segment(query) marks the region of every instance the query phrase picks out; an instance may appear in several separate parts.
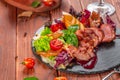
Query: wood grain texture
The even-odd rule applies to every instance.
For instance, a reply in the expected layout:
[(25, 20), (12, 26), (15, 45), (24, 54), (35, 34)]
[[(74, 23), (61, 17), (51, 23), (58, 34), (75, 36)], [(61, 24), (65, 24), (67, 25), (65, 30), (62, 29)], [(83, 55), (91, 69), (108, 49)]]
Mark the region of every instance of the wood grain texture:
[[(101, 73), (100, 75), (101, 79), (108, 75), (111, 71), (107, 71), (109, 72)], [(107, 79), (109, 80), (114, 80), (112, 76)]]
[[(89, 3), (95, 2), (97, 0), (62, 0), (62, 4), (60, 8), (53, 10), (47, 13), (45, 13), (46, 16), (47, 14), (47, 17), (37, 16), (39, 13), (38, 13), (34, 15), (26, 21), (25, 19), (19, 19), (18, 20), (17, 15), (23, 11), (9, 5), (4, 2), (4, 0), (0, 0), (0, 58), (0, 73), (1, 71), (0, 78), (2, 80), (23, 80), (24, 77), (36, 76), (37, 77), (41, 80), (53, 80), (54, 77), (56, 77), (56, 71), (52, 69), (50, 69), (45, 65), (38, 60), (33, 54), (31, 48), (31, 40), (36, 30), (46, 22), (49, 20), (53, 20), (61, 17), (62, 15), (62, 11), (64, 11), (68, 12), (71, 5), (75, 8), (75, 10), (79, 12), (80, 11), (85, 9)], [(110, 71), (104, 73), (92, 75), (81, 75), (59, 72), (59, 76), (65, 76), (69, 79), (67, 80), (100, 80), (107, 75)], [(110, 3), (115, 6), (116, 10), (116, 13), (113, 15), (111, 17), (117, 25), (117, 27), (120, 27), (120, 1), (118, 0), (105, 0), (105, 1)], [(29, 58), (27, 57), (31, 57), (35, 59), (36, 63), (34, 69), (29, 70), (25, 68), (25, 66), (20, 63), (25, 59), (23, 58)], [(120, 76), (119, 74), (114, 74), (113, 76), (108, 79), (110, 80), (117, 80)], [(44, 15), (44, 12), (43, 14)]]
[[(55, 77), (54, 74), (55, 73), (54, 70), (49, 69), (48, 67), (37, 60), (35, 59), (36, 60), (36, 64), (33, 71), (26, 70), (24, 66), (20, 64), (24, 59), (24, 58), (31, 57), (35, 58), (32, 52), (31, 47), (31, 41), (34, 34), (37, 30), (37, 29), (41, 27), (44, 23), (45, 22), (49, 20), (49, 17), (34, 16), (32, 17), (27, 21), (23, 21), (19, 19), (18, 18), (17, 31), (17, 57), (18, 55), (17, 62), (17, 67), (16, 72), (17, 80), (21, 80), (25, 77), (31, 76), (35, 76), (39, 78), (41, 80), (51, 80)], [(18, 11), (19, 13), (19, 10)]]
[(120, 1), (118, 0), (111, 0), (112, 5), (115, 7), (117, 16), (118, 21), (120, 22), (120, 14), (119, 16), (120, 12)]
[(0, 79), (3, 80), (15, 80), (15, 65), (16, 67), (15, 63), (16, 49), (16, 9), (11, 6), (7, 5), (2, 1), (4, 0), (0, 0), (0, 58), (1, 56), (0, 61)]

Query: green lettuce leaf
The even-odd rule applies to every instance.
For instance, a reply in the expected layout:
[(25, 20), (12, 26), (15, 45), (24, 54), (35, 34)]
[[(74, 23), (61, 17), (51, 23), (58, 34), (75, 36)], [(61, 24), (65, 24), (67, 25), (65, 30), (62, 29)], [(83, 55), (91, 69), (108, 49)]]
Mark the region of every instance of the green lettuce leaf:
[[(78, 28), (80, 27), (76, 25), (74, 26), (70, 26), (67, 30), (63, 30), (64, 35), (62, 36), (65, 42), (74, 46), (78, 47), (78, 39), (76, 35), (75, 34), (76, 30), (80, 29)], [(61, 39), (62, 39), (62, 38), (61, 37)]]
[(44, 35), (51, 34), (52, 33), (50, 29), (51, 28), (45, 27), (45, 29), (41, 32), (41, 36), (46, 36)]
[(37, 52), (42, 51), (46, 51), (50, 50), (50, 46), (49, 43), (51, 39), (50, 37), (46, 36), (42, 36), (42, 37), (34, 41), (34, 46)]

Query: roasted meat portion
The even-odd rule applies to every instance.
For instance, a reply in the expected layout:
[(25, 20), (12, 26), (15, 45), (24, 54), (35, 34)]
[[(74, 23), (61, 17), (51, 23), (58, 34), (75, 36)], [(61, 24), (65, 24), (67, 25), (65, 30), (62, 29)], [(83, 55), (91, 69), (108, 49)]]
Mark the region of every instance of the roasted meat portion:
[(98, 37), (99, 41), (99, 43), (101, 43), (104, 37), (104, 34), (102, 30), (98, 28), (91, 28)]
[(72, 55), (79, 61), (87, 61), (91, 59), (91, 58), (95, 56), (94, 52), (93, 51), (93, 47), (91, 46), (83, 47), (79, 46), (78, 50), (76, 51), (77, 52)]
[(71, 45), (71, 46), (68, 47), (67, 52), (68, 53), (74, 58), (75, 58), (79, 61), (87, 61), (91, 59), (91, 58), (95, 56), (94, 52), (93, 51), (93, 47), (92, 46), (88, 46), (86, 47), (80, 46), (77, 48)]
[(77, 29), (76, 34), (79, 40), (80, 45), (83, 46), (91, 46), (96, 47), (99, 43), (99, 38), (97, 34), (94, 32), (96, 32), (95, 29), (90, 28), (86, 28), (83, 30), (78, 30)]
[(102, 24), (100, 27), (100, 28), (103, 32), (104, 33), (104, 37), (102, 41), (103, 42), (110, 42), (114, 40), (115, 38), (115, 31), (113, 27), (111, 25), (107, 24)]
[(100, 28), (94, 27), (90, 28), (86, 28), (83, 30), (77, 30), (75, 34), (77, 35), (79, 42), (79, 47), (77, 48), (73, 46), (69, 46), (67, 50), (70, 55), (75, 58), (79, 61), (88, 61), (93, 57), (95, 56), (94, 50), (100, 43), (105, 42), (110, 42), (114, 40), (115, 38), (115, 32), (112, 26), (111, 26), (107, 24), (102, 24)]
[(98, 34), (97, 36), (94, 30), (96, 30), (91, 28), (87, 28), (83, 30), (77, 30), (76, 32), (77, 38), (78, 36), (80, 46), (79, 47), (75, 53), (72, 55), (79, 61), (83, 60), (81, 61), (87, 61), (91, 59), (91, 58), (95, 56), (94, 52), (94, 48), (99, 44), (99, 39)]

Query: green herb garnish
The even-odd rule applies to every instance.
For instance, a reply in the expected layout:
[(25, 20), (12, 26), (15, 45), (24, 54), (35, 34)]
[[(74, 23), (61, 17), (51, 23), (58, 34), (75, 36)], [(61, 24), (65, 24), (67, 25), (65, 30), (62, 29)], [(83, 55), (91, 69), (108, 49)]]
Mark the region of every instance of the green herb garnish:
[(79, 26), (77, 25), (72, 25), (74, 26), (70, 26), (67, 30), (63, 30), (64, 35), (60, 38), (63, 39), (64, 39), (65, 42), (74, 46), (78, 47), (78, 39), (76, 35), (75, 34), (76, 30), (80, 29), (79, 28)]
[(24, 78), (24, 80), (40, 80), (38, 78), (34, 77), (28, 77)]
[(41, 5), (41, 2), (39, 1), (33, 1), (31, 5), (33, 8), (36, 8)]
[(79, 29), (79, 25), (73, 25), (69, 27), (68, 26), (68, 30), (70, 30), (70, 32), (74, 32), (72, 33), (77, 32), (75, 31)]

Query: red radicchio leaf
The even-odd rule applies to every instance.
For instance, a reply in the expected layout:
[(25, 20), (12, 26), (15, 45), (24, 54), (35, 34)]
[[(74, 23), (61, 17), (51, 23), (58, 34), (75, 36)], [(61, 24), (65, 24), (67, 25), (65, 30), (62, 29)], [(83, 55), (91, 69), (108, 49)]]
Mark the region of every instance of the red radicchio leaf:
[(90, 16), (91, 14), (91, 12), (85, 9), (84, 12), (83, 18), (84, 16), (87, 20)]
[(64, 51), (60, 51), (62, 52), (57, 56), (55, 60), (56, 60), (56, 64), (55, 64), (54, 68), (56, 68), (61, 64), (65, 65), (66, 66), (71, 62), (73, 58), (71, 57), (70, 56), (67, 52), (68, 51), (62, 50)]

